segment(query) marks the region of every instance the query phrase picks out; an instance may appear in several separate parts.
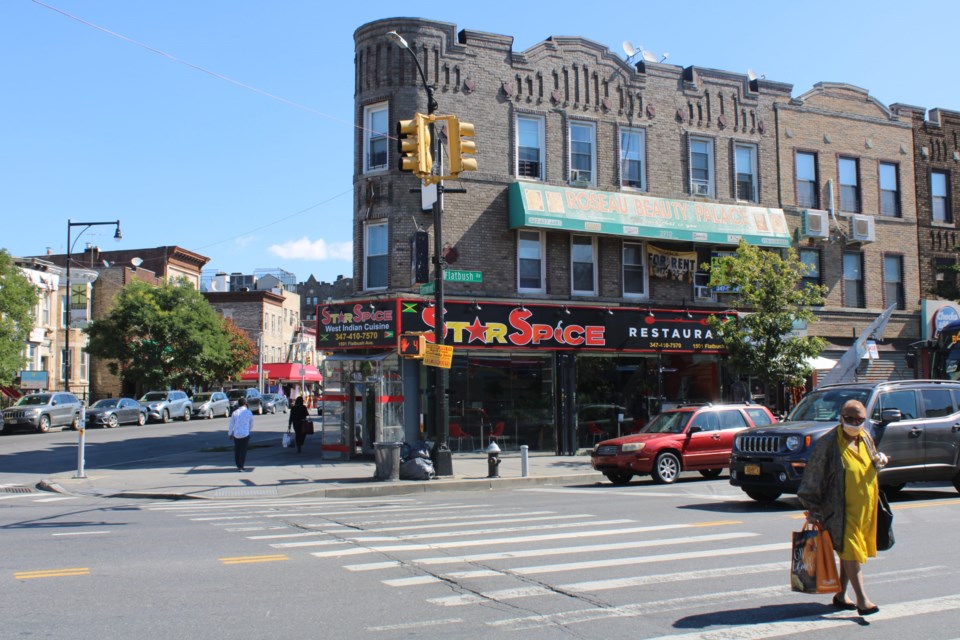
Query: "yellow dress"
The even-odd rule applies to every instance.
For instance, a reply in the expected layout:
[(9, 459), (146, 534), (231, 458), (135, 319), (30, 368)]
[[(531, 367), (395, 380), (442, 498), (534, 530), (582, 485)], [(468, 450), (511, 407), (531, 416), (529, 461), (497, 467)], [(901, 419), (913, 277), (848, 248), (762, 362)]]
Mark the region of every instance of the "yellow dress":
[(854, 560), (862, 564), (867, 558), (876, 556), (876, 542), (878, 486), (876, 470), (871, 461), (866, 447), (861, 440), (856, 451), (847, 446), (850, 440), (842, 433), (838, 439), (838, 445), (841, 449), (842, 462), (845, 469), (845, 520), (843, 550), (839, 555), (841, 560)]

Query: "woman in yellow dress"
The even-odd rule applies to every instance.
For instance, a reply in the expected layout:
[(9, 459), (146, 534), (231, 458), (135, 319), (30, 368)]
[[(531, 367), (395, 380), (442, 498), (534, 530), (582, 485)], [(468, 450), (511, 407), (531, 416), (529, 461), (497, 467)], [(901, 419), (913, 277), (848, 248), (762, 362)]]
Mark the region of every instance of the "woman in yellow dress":
[[(877, 471), (887, 463), (887, 457), (877, 451), (870, 435), (862, 429), (867, 416), (864, 404), (852, 399), (844, 404), (840, 413), (840, 425), (819, 439), (804, 472), (804, 477), (797, 495), (807, 511), (807, 521), (812, 524), (818, 523), (829, 532), (835, 549), (839, 553), (841, 591), (833, 598), (833, 607), (840, 609), (857, 610), (861, 616), (878, 613), (879, 609), (866, 595), (861, 567), (868, 558), (876, 556), (876, 542), (878, 489)], [(847, 600), (845, 594), (849, 582), (856, 596), (856, 604)]]

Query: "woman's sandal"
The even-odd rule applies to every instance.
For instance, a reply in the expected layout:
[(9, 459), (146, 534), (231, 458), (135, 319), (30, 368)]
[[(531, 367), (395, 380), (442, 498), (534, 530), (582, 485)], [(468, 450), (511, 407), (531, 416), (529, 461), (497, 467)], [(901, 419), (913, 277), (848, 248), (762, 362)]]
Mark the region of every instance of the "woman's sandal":
[[(842, 610), (854, 610), (858, 608), (855, 603), (847, 601), (841, 598), (841, 594), (836, 594), (832, 600), (832, 606), (837, 609)], [(863, 612), (861, 615), (865, 615)]]

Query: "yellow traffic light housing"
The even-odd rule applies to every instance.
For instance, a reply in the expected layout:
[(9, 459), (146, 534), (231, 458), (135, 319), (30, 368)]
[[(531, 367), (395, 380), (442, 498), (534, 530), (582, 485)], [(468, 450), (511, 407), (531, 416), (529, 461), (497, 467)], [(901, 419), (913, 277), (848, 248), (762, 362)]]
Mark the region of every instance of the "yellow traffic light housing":
[(431, 148), (431, 139), (429, 123), (433, 121), (432, 117), (417, 112), (412, 120), (400, 120), (397, 124), (398, 151), (401, 155), (400, 164), (400, 170), (409, 171), (421, 178), (428, 176), (432, 173), (433, 163)]
[(448, 135), (450, 174), (455, 176), (464, 171), (476, 171), (478, 167), (477, 159), (473, 157), (476, 153), (476, 142), (472, 139), (475, 135), (475, 128), (473, 124), (459, 121), (454, 115), (448, 118)]
[(401, 357), (422, 359), (425, 351), (425, 339), (423, 333), (400, 333), (398, 340), (398, 353)]

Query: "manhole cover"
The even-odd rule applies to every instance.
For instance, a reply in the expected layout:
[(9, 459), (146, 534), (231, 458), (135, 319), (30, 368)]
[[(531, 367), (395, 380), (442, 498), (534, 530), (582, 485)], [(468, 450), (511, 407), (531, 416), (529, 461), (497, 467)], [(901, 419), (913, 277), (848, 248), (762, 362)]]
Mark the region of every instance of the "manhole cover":
[(222, 488), (215, 491), (210, 494), (216, 497), (274, 497), (278, 495), (277, 487), (238, 487), (236, 488)]

